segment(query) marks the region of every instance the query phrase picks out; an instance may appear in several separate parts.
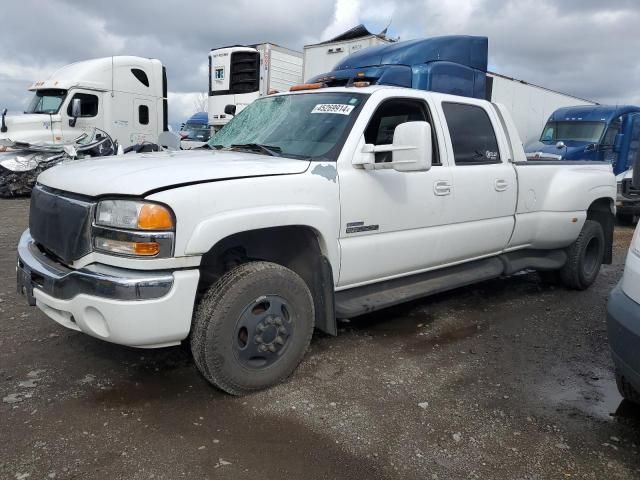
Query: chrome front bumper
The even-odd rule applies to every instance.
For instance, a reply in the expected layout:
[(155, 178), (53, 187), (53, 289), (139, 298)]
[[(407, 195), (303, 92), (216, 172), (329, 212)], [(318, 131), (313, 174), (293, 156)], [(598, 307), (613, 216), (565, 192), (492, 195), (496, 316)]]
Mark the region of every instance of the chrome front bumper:
[(19, 293), (26, 295), (29, 304), (37, 306), (47, 316), (62, 326), (117, 344), (145, 348), (156, 348), (179, 344), (189, 334), (199, 278), (199, 269), (183, 269), (172, 271), (139, 271), (94, 264), (78, 270), (70, 269), (40, 251), (27, 230), (20, 240), (18, 250), (17, 283)]
[(71, 269), (47, 256), (37, 247), (27, 229), (21, 237), (18, 247), (17, 276), (17, 292), (26, 295), (29, 305), (35, 305), (33, 290), (38, 289), (52, 297), (63, 300), (69, 300), (81, 294), (116, 300), (147, 300), (160, 298), (168, 294), (173, 287), (174, 277), (171, 271), (156, 271), (148, 272), (118, 268), (104, 265), (91, 265), (79, 270)]

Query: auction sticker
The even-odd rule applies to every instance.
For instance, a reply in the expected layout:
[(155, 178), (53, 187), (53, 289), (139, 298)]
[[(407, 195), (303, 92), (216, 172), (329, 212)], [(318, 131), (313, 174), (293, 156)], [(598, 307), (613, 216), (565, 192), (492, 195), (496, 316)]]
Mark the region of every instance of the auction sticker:
[(317, 104), (310, 113), (329, 113), (334, 114), (349, 115), (356, 106), (351, 105), (341, 104)]

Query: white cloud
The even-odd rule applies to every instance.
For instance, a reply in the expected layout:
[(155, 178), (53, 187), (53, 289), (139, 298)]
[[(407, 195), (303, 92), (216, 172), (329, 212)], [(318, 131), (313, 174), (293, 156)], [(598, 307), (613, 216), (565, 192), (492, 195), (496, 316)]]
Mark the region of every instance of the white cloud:
[(361, 6), (361, 0), (335, 0), (335, 13), (331, 24), (327, 26), (322, 33), (322, 40), (326, 40), (334, 37), (357, 25), (359, 22)]

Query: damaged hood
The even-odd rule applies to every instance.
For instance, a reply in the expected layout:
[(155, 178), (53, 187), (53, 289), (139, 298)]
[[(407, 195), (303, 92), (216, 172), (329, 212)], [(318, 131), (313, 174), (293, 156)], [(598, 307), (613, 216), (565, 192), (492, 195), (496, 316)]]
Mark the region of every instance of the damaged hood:
[(108, 194), (134, 195), (141, 196), (151, 191), (189, 184), (220, 180), (261, 176), (305, 173), (311, 161), (234, 151), (197, 150), (197, 151), (170, 151), (144, 154), (129, 154), (111, 157), (93, 158), (77, 161), (70, 161), (45, 171), (38, 178), (38, 183), (59, 190), (90, 196), (96, 196)]

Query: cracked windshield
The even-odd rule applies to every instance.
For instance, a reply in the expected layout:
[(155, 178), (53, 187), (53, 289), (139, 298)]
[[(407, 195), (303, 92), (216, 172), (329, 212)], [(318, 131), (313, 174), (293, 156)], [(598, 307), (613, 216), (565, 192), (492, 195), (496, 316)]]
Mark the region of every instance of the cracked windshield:
[(278, 156), (311, 159), (319, 158), (335, 160), (338, 153), (337, 147), (348, 133), (359, 111), (367, 96), (363, 94), (341, 93), (325, 93), (302, 94), (267, 97), (256, 101), (241, 112), (209, 141), (209, 146), (213, 148), (240, 148)]

